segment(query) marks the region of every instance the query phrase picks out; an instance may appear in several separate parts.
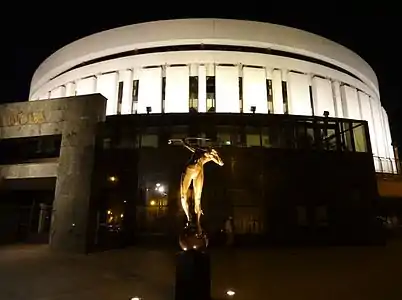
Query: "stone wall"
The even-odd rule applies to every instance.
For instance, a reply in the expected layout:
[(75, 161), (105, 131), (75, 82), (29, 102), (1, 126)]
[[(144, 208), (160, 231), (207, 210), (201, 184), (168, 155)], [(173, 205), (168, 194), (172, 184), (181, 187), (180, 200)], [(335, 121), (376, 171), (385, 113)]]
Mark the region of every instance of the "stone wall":
[[(86, 253), (88, 245), (88, 221), (94, 151), (97, 123), (105, 121), (106, 98), (98, 94), (47, 100), (6, 104), (0, 106), (0, 139), (62, 134), (61, 146), (56, 175), (57, 176), (50, 234), (50, 245), (52, 249), (71, 252)], [(5, 179), (10, 176), (7, 172), (15, 171), (16, 167), (10, 166), (2, 167), (2, 175)], [(21, 172), (22, 179), (27, 174)]]

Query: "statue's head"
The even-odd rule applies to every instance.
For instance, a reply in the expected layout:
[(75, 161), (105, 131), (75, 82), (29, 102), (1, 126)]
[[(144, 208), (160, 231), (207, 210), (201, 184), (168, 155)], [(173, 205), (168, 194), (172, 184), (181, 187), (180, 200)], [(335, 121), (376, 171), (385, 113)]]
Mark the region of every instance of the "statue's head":
[(214, 162), (220, 166), (223, 166), (224, 164), (224, 163), (218, 153), (215, 149), (212, 148), (207, 151), (206, 151), (204, 155), (210, 160)]

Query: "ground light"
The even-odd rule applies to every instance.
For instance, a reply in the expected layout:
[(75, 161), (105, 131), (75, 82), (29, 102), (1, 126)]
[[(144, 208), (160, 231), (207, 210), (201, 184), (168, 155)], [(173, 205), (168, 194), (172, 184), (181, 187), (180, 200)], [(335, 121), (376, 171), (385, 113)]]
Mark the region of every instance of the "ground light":
[(134, 297), (129, 300), (140, 300), (143, 298), (138, 297)]
[(235, 294), (236, 293), (232, 290), (230, 289), (226, 291), (226, 295), (230, 297), (233, 297)]

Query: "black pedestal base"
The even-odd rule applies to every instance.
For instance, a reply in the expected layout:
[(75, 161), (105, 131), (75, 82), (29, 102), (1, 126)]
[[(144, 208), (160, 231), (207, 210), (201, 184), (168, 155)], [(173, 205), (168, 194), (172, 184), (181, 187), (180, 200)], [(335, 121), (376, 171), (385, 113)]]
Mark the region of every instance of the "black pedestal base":
[(192, 250), (183, 251), (178, 254), (176, 258), (176, 275), (175, 296), (175, 300), (211, 300), (211, 295), (210, 260), (208, 253), (190, 249)]

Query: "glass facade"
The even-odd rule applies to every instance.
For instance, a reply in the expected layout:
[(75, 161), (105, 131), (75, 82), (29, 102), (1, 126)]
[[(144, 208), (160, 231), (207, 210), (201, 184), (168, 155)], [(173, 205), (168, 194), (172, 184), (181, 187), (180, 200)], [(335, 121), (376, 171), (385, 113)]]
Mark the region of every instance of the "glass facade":
[[(224, 168), (217, 168), (213, 163), (205, 167), (205, 187), (203, 191), (202, 204), (205, 212), (204, 221), (212, 240), (218, 239), (226, 218), (232, 215), (236, 234), (241, 236), (256, 237), (280, 230), (274, 225), (284, 222), (289, 226), (300, 228), (316, 226), (325, 231), (330, 224), (331, 211), (335, 211), (332, 203), (326, 203), (319, 194), (320, 189), (333, 190), (327, 184), (342, 185), (341, 180), (351, 182), (356, 179), (346, 178), (325, 180), (316, 186), (313, 182), (317, 181), (310, 169), (317, 169), (319, 174), (327, 176), (336, 168), (336, 161), (345, 155), (345, 162), (350, 155), (355, 159), (361, 156), (372, 168), (371, 152), (366, 122), (320, 117), (298, 117), (289, 115), (221, 114), (177, 114), (162, 118), (157, 115), (131, 115), (124, 119), (109, 117), (100, 135), (101, 140), (99, 152), (104, 154), (111, 153), (110, 167), (107, 173), (131, 182), (126, 188), (126, 196), (114, 194), (113, 189), (101, 194), (105, 218), (108, 210), (116, 211), (118, 216), (127, 214), (127, 210), (120, 212), (114, 202), (131, 201), (135, 214), (136, 234), (142, 236), (175, 237), (184, 220), (179, 197), (179, 186), (180, 176), (186, 161), (192, 155), (182, 147), (168, 145), (168, 139), (195, 138), (190, 142), (202, 146), (212, 146), (220, 152), (225, 164)], [(347, 190), (338, 195), (339, 199), (348, 198)], [(274, 211), (283, 216), (284, 220), (275, 220)], [(305, 183), (312, 191), (305, 195)], [(292, 179), (293, 174), (300, 174), (300, 178)], [(342, 168), (349, 168), (349, 164), (344, 165), (341, 159)], [(310, 205), (309, 201), (317, 202)], [(285, 193), (295, 193), (290, 196)]]

